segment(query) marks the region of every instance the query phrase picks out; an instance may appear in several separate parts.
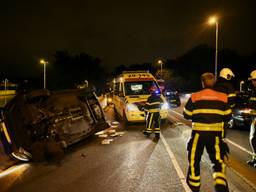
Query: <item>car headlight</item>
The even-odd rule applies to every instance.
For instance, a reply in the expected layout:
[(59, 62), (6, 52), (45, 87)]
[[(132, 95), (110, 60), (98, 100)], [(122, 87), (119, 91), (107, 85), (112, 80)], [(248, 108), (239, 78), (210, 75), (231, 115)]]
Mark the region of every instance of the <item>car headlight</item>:
[(169, 109), (169, 104), (166, 102), (162, 104), (161, 109), (161, 110), (165, 110)]
[(245, 108), (247, 109), (242, 109), (238, 111), (242, 114), (251, 114), (249, 113), (253, 110), (251, 109)]
[(130, 111), (139, 111), (138, 107), (136, 106), (138, 105), (132, 104), (127, 104), (127, 110)]

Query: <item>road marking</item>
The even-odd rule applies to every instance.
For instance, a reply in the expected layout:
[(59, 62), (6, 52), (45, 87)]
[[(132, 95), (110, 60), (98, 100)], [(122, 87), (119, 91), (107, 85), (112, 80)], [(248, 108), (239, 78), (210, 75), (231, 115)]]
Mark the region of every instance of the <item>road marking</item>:
[(191, 192), (191, 191), (187, 184), (186, 183), (186, 179), (178, 163), (176, 158), (175, 157), (174, 153), (172, 152), (163, 135), (161, 134), (160, 133), (160, 137), (170, 158), (178, 175), (183, 187), (185, 190), (185, 192)]
[(183, 115), (175, 111), (170, 109), (170, 111), (171, 111), (180, 116), (183, 118)]
[(251, 152), (243, 147), (242, 147), (229, 139), (225, 138), (225, 142), (226, 141), (238, 148), (243, 151), (251, 155), (252, 155), (252, 152)]

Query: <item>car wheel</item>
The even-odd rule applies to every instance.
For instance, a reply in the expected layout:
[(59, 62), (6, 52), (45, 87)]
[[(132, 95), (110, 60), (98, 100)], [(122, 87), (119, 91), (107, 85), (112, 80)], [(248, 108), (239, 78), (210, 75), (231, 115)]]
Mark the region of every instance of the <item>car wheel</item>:
[(102, 113), (99, 105), (95, 104), (92, 106), (92, 108), (94, 112), (94, 114), (97, 120), (99, 120), (103, 118), (103, 114)]

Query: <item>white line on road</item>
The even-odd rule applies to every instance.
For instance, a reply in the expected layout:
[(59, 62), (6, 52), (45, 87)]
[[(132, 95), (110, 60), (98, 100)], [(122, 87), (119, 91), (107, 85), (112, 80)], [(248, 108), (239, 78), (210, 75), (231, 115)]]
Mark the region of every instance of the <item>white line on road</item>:
[(170, 109), (170, 111), (182, 117), (183, 117), (183, 115), (175, 111)]
[(185, 192), (191, 192), (191, 191), (187, 185), (186, 183), (186, 179), (176, 159), (174, 154), (171, 150), (164, 137), (161, 133), (160, 135), (161, 139), (170, 158), (178, 175), (183, 187), (185, 190)]
[(225, 142), (226, 141), (231, 144), (243, 151), (251, 155), (252, 155), (252, 152), (251, 152), (243, 147), (242, 147), (229, 139), (225, 138)]

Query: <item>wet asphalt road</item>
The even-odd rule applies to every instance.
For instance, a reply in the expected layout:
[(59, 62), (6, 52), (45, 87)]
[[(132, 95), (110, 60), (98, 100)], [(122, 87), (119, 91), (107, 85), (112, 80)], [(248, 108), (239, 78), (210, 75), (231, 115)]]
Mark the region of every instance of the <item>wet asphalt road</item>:
[[(158, 142), (154, 141), (154, 137), (146, 138), (141, 132), (145, 124), (134, 124), (123, 127), (120, 123), (116, 130), (124, 132), (123, 136), (111, 137), (107, 137), (113, 139), (108, 146), (100, 143), (105, 139), (94, 135), (68, 149), (64, 158), (60, 164), (50, 163), (37, 163), (21, 164), (16, 171), (0, 177), (0, 191), (21, 192), (66, 192), (70, 191), (75, 192), (81, 191), (92, 192), (171, 192), (176, 192), (188, 191), (184, 185), (184, 179), (187, 169), (187, 164), (186, 143), (190, 134), (188, 126), (181, 124), (179, 118), (173, 119), (170, 118), (170, 122), (162, 126), (162, 133), (161, 138)], [(243, 176), (235, 173), (233, 169), (228, 167), (227, 173), (229, 184), (231, 191), (245, 191), (247, 192), (256, 191), (255, 188), (246, 182)], [(203, 156), (201, 166), (201, 174), (202, 182), (201, 191), (208, 192), (214, 191), (212, 186), (213, 182), (211, 176), (211, 167), (208, 157)], [(108, 120), (113, 124), (116, 120), (112, 107), (108, 107), (105, 112)], [(252, 170), (251, 174), (255, 174), (255, 170)], [(170, 111), (170, 117), (174, 116)]]

